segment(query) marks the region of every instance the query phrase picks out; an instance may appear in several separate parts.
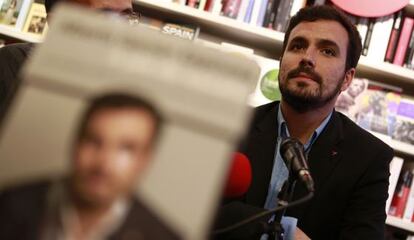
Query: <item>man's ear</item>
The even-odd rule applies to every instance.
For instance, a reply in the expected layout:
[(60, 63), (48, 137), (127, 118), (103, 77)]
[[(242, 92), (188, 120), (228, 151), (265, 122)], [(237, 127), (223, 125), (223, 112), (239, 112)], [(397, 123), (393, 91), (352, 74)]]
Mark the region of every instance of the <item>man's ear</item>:
[(355, 68), (350, 68), (350, 69), (346, 71), (344, 78), (344, 80), (341, 87), (341, 91), (345, 91), (350, 85), (351, 84), (355, 74)]

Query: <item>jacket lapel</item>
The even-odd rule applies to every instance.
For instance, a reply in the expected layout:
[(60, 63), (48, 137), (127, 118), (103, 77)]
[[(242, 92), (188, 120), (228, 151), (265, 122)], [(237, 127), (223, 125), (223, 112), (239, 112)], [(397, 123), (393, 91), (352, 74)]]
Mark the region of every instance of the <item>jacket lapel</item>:
[(337, 113), (334, 111), (328, 124), (321, 134), (315, 142), (312, 147), (308, 157), (308, 161), (310, 170), (315, 182), (316, 191), (322, 188), (327, 179), (332, 173), (339, 160), (341, 155), (339, 143), (343, 137), (342, 127), (342, 123)]
[[(343, 132), (342, 123), (337, 113), (334, 111), (328, 124), (314, 143), (308, 156), (308, 163), (311, 174), (315, 183), (315, 194), (314, 198), (316, 198), (318, 194), (323, 188), (324, 185), (328, 180), (341, 158), (340, 142), (343, 137)], [(304, 214), (311, 201), (289, 210), (286, 215), (291, 216), (298, 217), (302, 219), (305, 217)], [(297, 200), (307, 195), (308, 192), (304, 184), (298, 181), (295, 187), (293, 199)]]

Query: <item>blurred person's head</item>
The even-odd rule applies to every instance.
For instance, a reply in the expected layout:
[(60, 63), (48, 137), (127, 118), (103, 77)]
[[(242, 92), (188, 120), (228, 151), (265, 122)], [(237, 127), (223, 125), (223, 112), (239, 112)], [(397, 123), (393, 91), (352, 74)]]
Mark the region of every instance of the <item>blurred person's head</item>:
[(151, 160), (160, 130), (161, 124), (161, 116), (151, 104), (138, 97), (121, 94), (109, 94), (93, 99), (80, 121), (79, 129), (73, 147), (70, 178), (70, 183), (72, 195), (78, 203), (97, 206), (107, 206), (119, 198), (130, 196), (136, 183), (140, 180)]
[(132, 9), (132, 0), (45, 0), (45, 4), (46, 10), (49, 13), (55, 4), (59, 2), (68, 2), (77, 3), (88, 7), (94, 9), (110, 10), (118, 12), (121, 12), (127, 9)]
[(300, 112), (305, 112), (310, 110), (327, 106), (333, 106), (340, 92), (346, 90), (354, 77), (355, 71), (361, 52), (361, 40), (358, 32), (356, 28), (349, 20), (343, 12), (331, 6), (317, 6), (313, 7), (306, 7), (300, 10), (296, 15), (291, 18), (284, 38), (283, 47), (283, 53), (280, 61), (279, 84), (282, 95), (282, 100), (287, 103), (294, 109)]

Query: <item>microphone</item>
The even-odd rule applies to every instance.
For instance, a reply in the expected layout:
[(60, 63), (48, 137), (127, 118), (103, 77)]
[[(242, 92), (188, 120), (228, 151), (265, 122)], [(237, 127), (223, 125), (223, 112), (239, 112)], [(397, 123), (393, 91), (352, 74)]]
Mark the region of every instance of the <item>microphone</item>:
[(292, 171), (295, 176), (305, 183), (307, 188), (309, 192), (314, 192), (314, 182), (309, 171), (309, 168), (307, 164), (307, 160), (304, 153), (304, 149), (302, 144), (299, 140), (292, 138), (288, 138), (283, 140), (280, 148), (280, 152), (286, 165), (291, 167), (290, 171)]
[(224, 198), (234, 198), (239, 197), (245, 194), (248, 190), (250, 186), (252, 177), (250, 161), (248, 159), (245, 155), (239, 152), (235, 152), (233, 155), (232, 164), (229, 170), (226, 186), (224, 192)]

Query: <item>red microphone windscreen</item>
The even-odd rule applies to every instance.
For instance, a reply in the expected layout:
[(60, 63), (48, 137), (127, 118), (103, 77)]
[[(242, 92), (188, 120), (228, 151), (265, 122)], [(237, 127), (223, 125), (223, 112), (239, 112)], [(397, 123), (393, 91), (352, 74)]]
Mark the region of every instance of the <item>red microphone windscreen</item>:
[(230, 167), (229, 176), (228, 174), (227, 184), (223, 195), (227, 198), (233, 198), (241, 196), (246, 193), (250, 186), (252, 177), (250, 161), (248, 159), (244, 154), (237, 152), (233, 155), (232, 167)]

